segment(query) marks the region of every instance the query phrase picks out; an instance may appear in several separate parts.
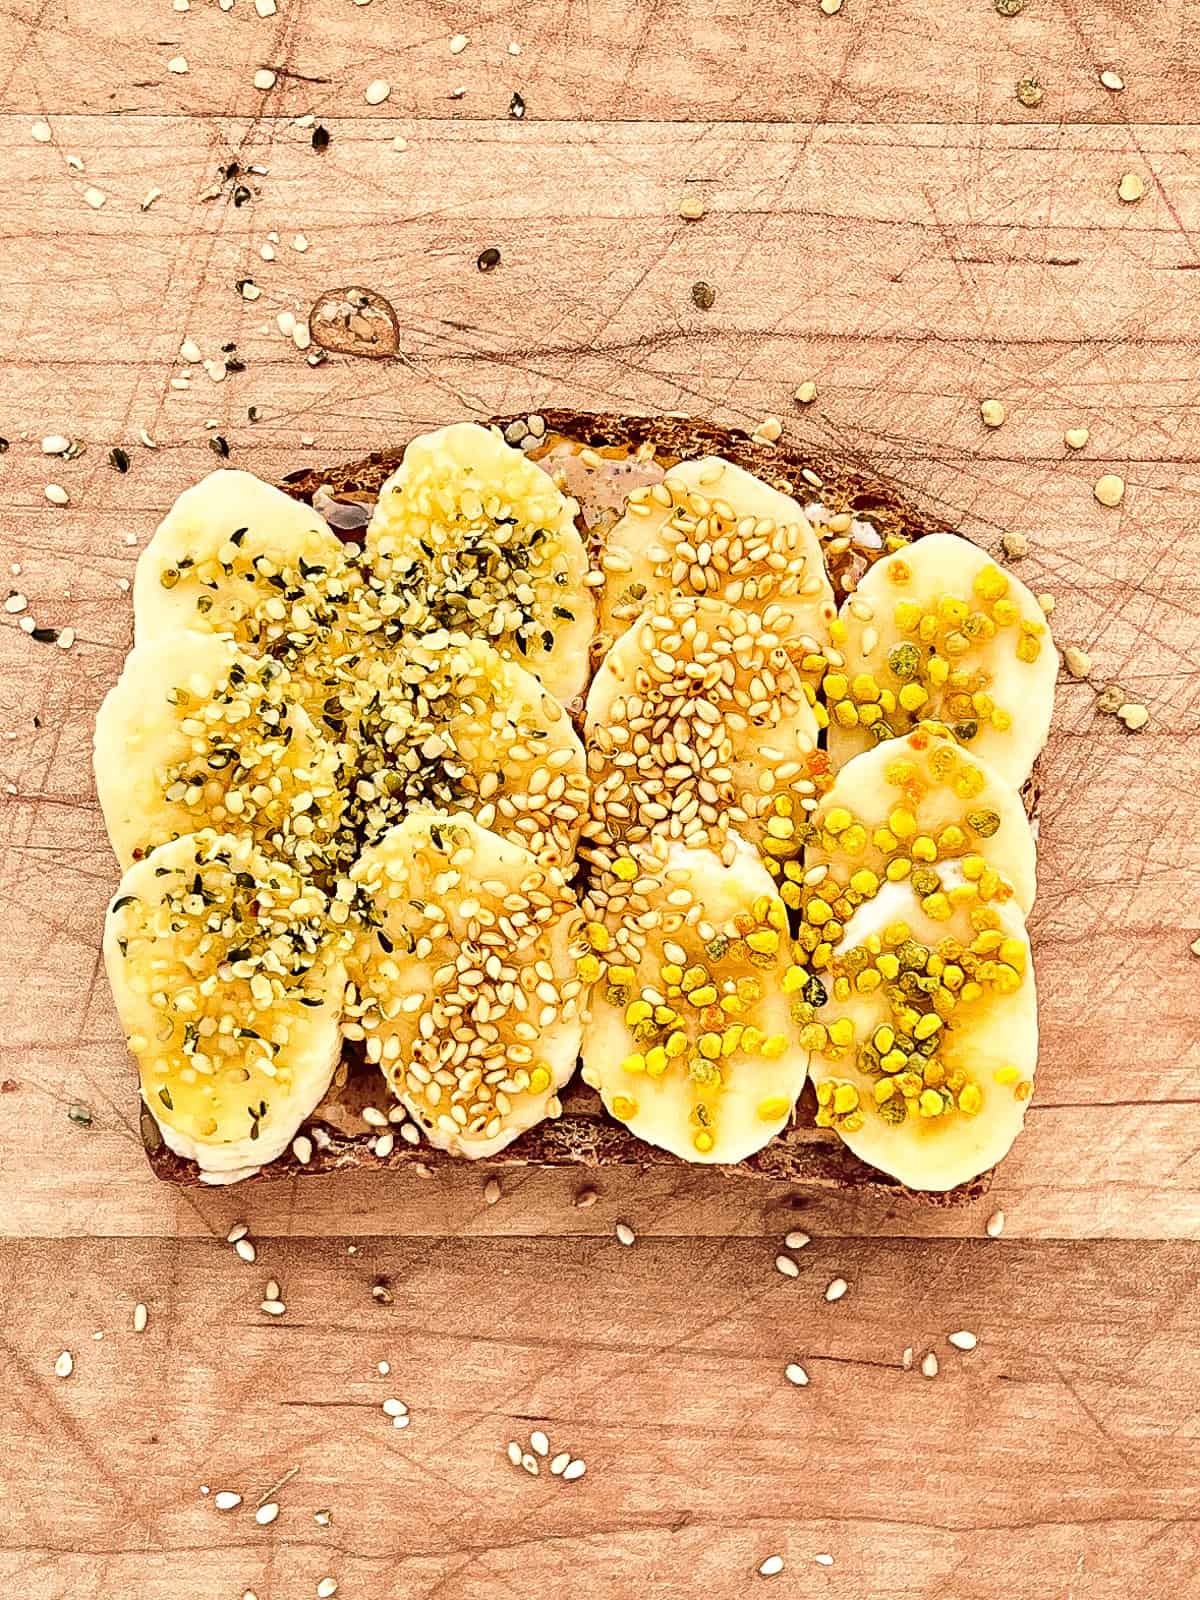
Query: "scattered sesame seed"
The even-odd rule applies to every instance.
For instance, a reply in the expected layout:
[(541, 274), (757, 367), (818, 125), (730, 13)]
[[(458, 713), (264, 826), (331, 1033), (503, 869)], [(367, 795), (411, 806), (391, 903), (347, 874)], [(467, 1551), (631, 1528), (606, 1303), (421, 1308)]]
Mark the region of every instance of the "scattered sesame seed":
[(778, 1272), (787, 1277), (795, 1279), (799, 1277), (800, 1270), (798, 1265), (791, 1256), (780, 1252), (775, 1258), (775, 1266)]
[(828, 1553), (820, 1553), (814, 1556), (815, 1563), (824, 1567), (831, 1567), (834, 1563), (834, 1559), (832, 1555)]
[(1100, 74), (1100, 82), (1107, 89), (1114, 92), (1119, 92), (1125, 88), (1124, 80), (1118, 72), (1112, 69), (1105, 69)]
[(1104, 474), (1096, 482), (1093, 490), (1094, 496), (1098, 502), (1107, 507), (1114, 507), (1120, 504), (1124, 496), (1125, 488), (1124, 480), (1117, 474)]
[(367, 103), (373, 106), (378, 105), (387, 100), (391, 92), (391, 85), (386, 79), (377, 79), (369, 83), (365, 91), (365, 98)]
[(845, 1279), (839, 1277), (831, 1281), (826, 1288), (824, 1297), (827, 1302), (834, 1302), (840, 1300), (847, 1293), (849, 1285)]
[(986, 399), (980, 403), (979, 411), (982, 420), (989, 428), (998, 428), (1003, 424), (1007, 416), (1006, 407), (997, 399)]
[(1074, 450), (1082, 449), (1087, 443), (1090, 437), (1089, 430), (1085, 427), (1076, 427), (1066, 431), (1064, 435), (1064, 443), (1070, 448)]
[(395, 1146), (395, 1134), (390, 1131), (376, 1138), (372, 1147), (374, 1155), (380, 1159), (385, 1159), (393, 1153)]
[(313, 1145), (311, 1139), (304, 1135), (297, 1135), (292, 1142), (292, 1151), (296, 1158), (301, 1164), (306, 1165), (311, 1161), (313, 1153)]
[(948, 1342), (955, 1348), (962, 1351), (972, 1351), (978, 1346), (978, 1338), (974, 1333), (967, 1330), (959, 1330), (948, 1335)]
[(277, 75), (275, 71), (269, 68), (261, 68), (256, 70), (253, 76), (253, 86), (260, 91), (267, 91), (274, 87), (277, 81)]
[(467, 48), (469, 41), (468, 37), (461, 33), (456, 33), (450, 40), (449, 47), (452, 55), (459, 55)]
[(560, 1452), (550, 1461), (550, 1471), (552, 1475), (558, 1476), (562, 1475), (571, 1459), (568, 1452)]
[(272, 1316), (282, 1316), (286, 1310), (285, 1304), (280, 1299), (266, 1299), (261, 1302), (260, 1310)]
[(617, 1222), (615, 1230), (615, 1236), (621, 1245), (627, 1247), (631, 1246), (635, 1243), (636, 1235), (632, 1227), (624, 1222)]
[(782, 1556), (777, 1554), (766, 1557), (760, 1564), (757, 1569), (759, 1576), (770, 1577), (777, 1575), (783, 1571), (784, 1563)]
[(501, 1185), (497, 1179), (491, 1177), (485, 1184), (483, 1190), (483, 1198), (486, 1205), (491, 1206), (495, 1205), (501, 1197), (502, 1193)]
[(1144, 181), (1138, 173), (1126, 173), (1120, 179), (1117, 190), (1119, 198), (1125, 203), (1135, 203), (1143, 197), (1145, 190)]
[(584, 1461), (579, 1459), (572, 1459), (565, 1468), (561, 1475), (565, 1481), (575, 1481), (583, 1476), (586, 1471), (586, 1465)]
[(337, 1580), (330, 1576), (321, 1579), (316, 1586), (316, 1594), (319, 1600), (328, 1600), (337, 1593), (338, 1587)]
[(314, 1520), (319, 1526), (328, 1527), (332, 1520), (332, 1511), (326, 1508), (318, 1509), (314, 1514)]
[(520, 1466), (522, 1462), (523, 1452), (519, 1443), (515, 1440), (509, 1442), (507, 1446), (507, 1455), (511, 1464), (515, 1466)]
[(822, 13), (828, 16), (836, 15), (841, 9), (843, 4), (843, 0), (820, 0), (820, 9)]
[(537, 1455), (544, 1458), (548, 1456), (550, 1447), (547, 1435), (541, 1429), (532, 1433), (530, 1437), (530, 1446)]
[(49, 484), (45, 486), (44, 493), (46, 500), (57, 506), (64, 507), (69, 504), (69, 495), (66, 489), (56, 484)]
[(54, 434), (43, 437), (41, 444), (42, 453), (48, 455), (62, 455), (71, 448), (71, 441), (67, 436)]
[(243, 299), (249, 302), (256, 301), (262, 294), (261, 288), (249, 278), (239, 281), (238, 287)]
[(181, 55), (177, 55), (169, 60), (167, 64), (167, 70), (172, 73), (178, 75), (182, 75), (188, 73), (189, 69), (187, 58)]
[(93, 209), (99, 210), (106, 204), (107, 196), (100, 190), (94, 186), (90, 186), (83, 191), (83, 197), (87, 205)]
[(235, 1509), (242, 1504), (243, 1497), (240, 1493), (229, 1491), (219, 1491), (214, 1498), (214, 1503), (217, 1509), (224, 1512)]
[(26, 610), (28, 603), (27, 599), (24, 595), (14, 592), (3, 601), (4, 610), (11, 614), (17, 614)]
[(258, 15), (263, 18), (267, 18), (276, 14), (276, 0), (254, 0), (254, 4)]
[(803, 1387), (809, 1384), (809, 1377), (804, 1367), (798, 1363), (788, 1363), (785, 1369), (785, 1375), (789, 1382), (798, 1387)]
[(267, 1502), (259, 1507), (255, 1513), (255, 1519), (258, 1524), (264, 1526), (271, 1524), (278, 1518), (280, 1508), (277, 1502)]
[(703, 201), (699, 196), (687, 194), (679, 201), (678, 214), (683, 220), (700, 220), (705, 214), (706, 209)]
[(409, 1413), (409, 1409), (405, 1403), (394, 1397), (385, 1400), (382, 1404), (383, 1413), (391, 1418), (406, 1417)]
[(256, 1250), (254, 1245), (249, 1239), (239, 1238), (236, 1242), (234, 1248), (241, 1260), (249, 1264), (254, 1262), (256, 1258)]
[(133, 1332), (138, 1333), (145, 1331), (148, 1321), (148, 1307), (140, 1302), (135, 1305), (132, 1320)]
[(64, 1379), (70, 1377), (74, 1369), (73, 1357), (70, 1351), (65, 1350), (60, 1353), (55, 1362), (54, 1371), (57, 1378)]
[(244, 1223), (237, 1223), (231, 1227), (226, 1236), (226, 1243), (235, 1244), (246, 1237), (249, 1231), (248, 1225)]
[(363, 1119), (369, 1126), (377, 1128), (386, 1128), (388, 1124), (387, 1116), (376, 1107), (372, 1105), (363, 1106), (361, 1114)]
[(1002, 1234), (1005, 1224), (1005, 1214), (1002, 1210), (998, 1210), (989, 1217), (985, 1225), (985, 1230), (988, 1237), (997, 1238)]
[(180, 360), (194, 364), (199, 363), (203, 359), (201, 350), (197, 343), (189, 337), (182, 341), (179, 351)]
[(575, 1208), (586, 1209), (595, 1205), (599, 1197), (598, 1193), (594, 1188), (586, 1187), (578, 1192), (574, 1199)]
[(939, 1370), (939, 1364), (935, 1353), (931, 1350), (922, 1359), (920, 1368), (922, 1375), (929, 1379), (936, 1377)]
[(811, 1241), (810, 1235), (802, 1231), (795, 1230), (789, 1232), (785, 1237), (784, 1242), (788, 1249), (796, 1250), (805, 1248)]
[(817, 398), (817, 387), (814, 381), (806, 380), (799, 385), (794, 393), (794, 397), (797, 402), (804, 405), (811, 404)]
[(1200, 957), (1200, 938), (1199, 938), (1192, 942), (1189, 948), (1192, 954)]
[(51, 143), (52, 135), (50, 125), (44, 120), (37, 120), (32, 124), (31, 135), (35, 142), (44, 143)]
[(539, 1475), (539, 1465), (537, 1460), (531, 1453), (523, 1453), (521, 1459), (521, 1465), (527, 1473), (533, 1476)]
[(293, 238), (292, 243), (294, 250), (302, 254), (307, 252), (310, 246), (310, 243), (307, 237), (303, 232), (299, 232)]

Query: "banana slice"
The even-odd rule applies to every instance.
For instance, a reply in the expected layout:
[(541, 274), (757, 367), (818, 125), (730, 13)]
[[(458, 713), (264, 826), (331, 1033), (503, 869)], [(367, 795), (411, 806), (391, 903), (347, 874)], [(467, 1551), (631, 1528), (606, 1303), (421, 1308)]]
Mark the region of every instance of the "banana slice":
[(274, 660), (249, 658), (217, 635), (180, 631), (135, 647), (97, 714), (93, 765), (99, 799), (114, 852), (123, 868), (146, 855), (153, 846), (206, 827), (248, 833), (256, 844), (310, 871), (328, 851), (340, 822), (339, 752), (318, 734), (303, 709), (290, 701), (289, 673)]
[[(814, 658), (824, 649), (837, 611), (818, 541), (797, 501), (719, 456), (678, 463), (659, 483), (632, 491), (624, 513), (607, 536), (601, 564), (606, 581), (601, 594), (601, 629), (609, 641), (628, 626), (648, 603), (680, 594), (716, 598), (747, 611), (761, 612), (773, 605), (791, 620), (789, 630), (804, 637)], [(777, 617), (775, 631), (786, 631)]]
[(245, 1176), (279, 1156), (325, 1093), (340, 1055), (339, 1021), (346, 980), (338, 933), (330, 931), (325, 897), (290, 866), (267, 856), (245, 835), (235, 837), (206, 830), (162, 844), (126, 871), (106, 917), (104, 956), (118, 1014), (140, 1072), (143, 1098), (170, 1149), (226, 1182)]
[(252, 656), (271, 654), (293, 669), (311, 652), (336, 654), (350, 603), (363, 583), (335, 535), (318, 513), (249, 473), (222, 468), (182, 493), (138, 560), (134, 584), (135, 641), (139, 644), (186, 628), (225, 635)]
[(906, 732), (919, 719), (934, 717), (948, 725), (956, 739), (986, 759), (1004, 780), (1020, 788), (1048, 734), (1058, 660), (1044, 615), (1032, 593), (1017, 578), (1001, 570), (981, 549), (954, 534), (931, 534), (873, 564), (844, 606), (832, 634), (843, 659), (823, 679), (830, 720), (829, 751), (837, 765), (876, 742)]
[(486, 830), (467, 814), (417, 813), (363, 852), (351, 875), (364, 928), (350, 961), (355, 991), (346, 1036), (365, 1040), (368, 1059), (379, 1064), (397, 1097), (437, 1147), (471, 1159), (493, 1155), (534, 1124), (561, 1111), (557, 1093), (574, 1071), (582, 1032), (581, 983), (575, 972), (582, 924), (578, 904), (557, 867), (537, 863), (523, 847)]
[(786, 915), (769, 875), (749, 845), (739, 840), (730, 866), (710, 851), (670, 847), (657, 854), (644, 847), (610, 858), (598, 873), (585, 904), (592, 952), (580, 962), (580, 975), (593, 984), (592, 1011), (583, 1039), (583, 1080), (599, 1091), (609, 1112), (642, 1139), (695, 1163), (736, 1163), (763, 1147), (788, 1121), (806, 1077), (806, 1051), (798, 1047), (782, 980), (791, 960)]
[(956, 743), (942, 725), (930, 722), (919, 725), (909, 734), (858, 754), (843, 766), (810, 820), (799, 896), (784, 895), (810, 915), (819, 905), (830, 920), (847, 918), (852, 907), (875, 895), (882, 881), (906, 881), (933, 916), (944, 911), (951, 902), (1012, 900), (1027, 915), (1036, 894), (1036, 851), (1032, 832), (1018, 793), (985, 762)]
[(931, 919), (905, 883), (890, 883), (852, 915), (814, 994), (810, 978), (804, 999), (818, 1001), (799, 1037), (814, 1050), (808, 1067), (817, 1089), (819, 1125), (834, 1127), (854, 1154), (911, 1188), (943, 1191), (972, 1180), (1004, 1157), (1021, 1129), (1032, 1088), (1037, 1054), (1037, 1005), (1028, 939), (1021, 916), (1013, 904), (957, 909), (950, 921)]
[(383, 485), (367, 531), (367, 555), (374, 571), (402, 591), (415, 588), (428, 608), (432, 625), (481, 634), (505, 654), (536, 673), (548, 690), (564, 703), (578, 698), (586, 680), (594, 617), (586, 553), (575, 523), (578, 504), (561, 493), (550, 477), (492, 430), (473, 424), (456, 424), (412, 440), (397, 471)]
[(570, 873), (588, 802), (584, 749), (565, 711), (533, 674), (502, 656), (485, 640), (439, 630), (403, 639), (394, 655), (379, 656), (363, 666), (361, 686), (369, 691), (354, 722), (358, 775), (348, 800), (350, 820), (366, 843), (373, 843), (415, 807), (470, 811), (478, 823)]
[(827, 757), (816, 749), (819, 721), (812, 692), (799, 667), (807, 647), (787, 631), (789, 616), (783, 604), (772, 604), (761, 614), (735, 608), (720, 600), (679, 598), (654, 604), (611, 647), (590, 687), (586, 709), (587, 766), (594, 785), (586, 835), (591, 846), (634, 845), (653, 835), (732, 857), (739, 834), (755, 842), (792, 836), (791, 817), (799, 796), (814, 793), (814, 772), (827, 768)]

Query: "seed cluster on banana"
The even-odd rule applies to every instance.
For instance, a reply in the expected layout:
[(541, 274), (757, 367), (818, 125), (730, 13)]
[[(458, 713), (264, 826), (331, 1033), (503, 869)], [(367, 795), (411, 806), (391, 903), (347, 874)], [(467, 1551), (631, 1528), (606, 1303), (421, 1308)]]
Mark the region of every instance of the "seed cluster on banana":
[[(681, 463), (630, 493), (591, 574), (573, 499), (495, 431), (461, 423), (414, 440), (383, 489), (360, 544), (341, 541), (316, 512), (243, 472), (217, 471), (181, 496), (139, 561), (134, 593), (136, 644), (96, 720), (95, 773), (104, 819), (124, 875), (105, 924), (105, 962), (148, 1105), (171, 1149), (196, 1161), (209, 1181), (231, 1181), (279, 1156), (329, 1088), (344, 1037), (356, 1043), (431, 1144), (470, 1159), (493, 1154), (549, 1115), (577, 1062), (611, 1115), (641, 1138), (694, 1162), (727, 1163), (750, 1157), (787, 1125), (811, 1076), (818, 1119), (864, 1159), (913, 1187), (950, 1188), (995, 1162), (1019, 1131), (1036, 1061), (1036, 1003), (1024, 917), (1034, 900), (1034, 843), (1018, 793), (1048, 729), (1055, 657), (1044, 618), (1028, 591), (964, 539), (933, 534), (876, 561), (838, 612), (818, 541), (796, 499), (719, 457)], [(595, 641), (604, 655), (583, 701)]]

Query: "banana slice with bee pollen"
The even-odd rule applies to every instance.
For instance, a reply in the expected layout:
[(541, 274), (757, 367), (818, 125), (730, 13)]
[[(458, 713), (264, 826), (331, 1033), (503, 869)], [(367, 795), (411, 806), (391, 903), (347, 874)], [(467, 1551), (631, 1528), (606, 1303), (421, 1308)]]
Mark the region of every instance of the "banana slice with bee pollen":
[(347, 799), (349, 818), (366, 844), (373, 843), (415, 807), (470, 811), (482, 827), (489, 828), (570, 874), (589, 798), (584, 749), (565, 710), (536, 677), (478, 637), (441, 630), (405, 636), (394, 654), (376, 656), (361, 667), (361, 706), (353, 725), (358, 775)]
[(609, 642), (627, 628), (647, 604), (679, 594), (720, 599), (743, 610), (761, 612), (774, 605), (790, 618), (790, 631), (808, 639), (813, 671), (819, 672), (836, 606), (818, 541), (798, 501), (719, 456), (677, 463), (659, 483), (632, 491), (623, 514), (606, 537), (601, 566), (606, 580), (601, 593), (601, 631)]
[(580, 962), (580, 974), (592, 984), (591, 1013), (584, 1032), (582, 1076), (601, 1095), (607, 1111), (638, 1137), (694, 1163), (737, 1163), (765, 1146), (788, 1122), (806, 1078), (807, 1052), (798, 1045), (784, 978), (791, 960), (786, 914), (770, 877), (750, 845), (741, 840), (729, 866), (708, 849), (634, 847), (598, 865), (585, 903), (591, 952)]
[[(957, 909), (950, 921), (930, 919), (907, 883), (888, 883), (854, 913), (817, 984), (829, 1001), (809, 1007), (800, 1040), (813, 1048), (808, 1067), (817, 1091), (819, 1125), (833, 1127), (855, 1155), (913, 1189), (945, 1191), (974, 1179), (1004, 1158), (1022, 1127), (1035, 1073), (1038, 1036), (1036, 995), (1028, 935), (1014, 903)], [(809, 978), (805, 999), (821, 1001)]]
[(303, 656), (328, 650), (344, 625), (347, 608), (363, 582), (335, 535), (317, 512), (247, 472), (221, 468), (181, 494), (138, 559), (133, 591), (136, 644), (187, 628), (223, 634), (252, 656), (271, 654), (295, 669)]
[(325, 895), (288, 864), (265, 855), (249, 838), (204, 830), (163, 843), (127, 869), (107, 913), (103, 951), (116, 1008), (139, 1070), (143, 1098), (171, 1151), (196, 1162), (212, 1180), (235, 1181), (278, 1157), (325, 1094), (341, 1052), (340, 1017), (346, 979), (341, 947), (346, 940), (331, 923)]
[(801, 796), (814, 793), (814, 777), (828, 768), (827, 756), (816, 748), (821, 720), (800, 664), (807, 648), (789, 629), (785, 605), (770, 604), (761, 615), (715, 599), (679, 597), (650, 605), (609, 649), (588, 691), (585, 730), (593, 795), (585, 834), (589, 847), (633, 846), (654, 836), (733, 857), (739, 835), (780, 856), (789, 853)]
[(492, 1156), (537, 1122), (560, 1113), (559, 1091), (574, 1072), (582, 1033), (582, 983), (576, 971), (582, 923), (578, 903), (557, 866), (539, 862), (519, 844), (484, 829), (468, 814), (417, 812), (365, 850), (349, 875), (362, 928), (350, 960), (352, 994), (346, 1036), (364, 1040), (367, 1058), (380, 1066), (393, 1092), (436, 1147), (470, 1159)]
[[(1031, 828), (1017, 791), (980, 757), (956, 743), (942, 724), (926, 721), (907, 734), (855, 756), (841, 768), (809, 820), (798, 907), (820, 900), (834, 918), (845, 913), (844, 896), (854, 905), (873, 896), (883, 881), (906, 881), (933, 915), (946, 915), (949, 904), (1013, 900), (1023, 914), (1030, 912), (1036, 892), (1036, 849)], [(828, 873), (814, 882), (821, 865)]]
[(586, 552), (576, 525), (577, 503), (560, 491), (551, 478), (492, 429), (462, 422), (416, 438), (406, 448), (402, 464), (383, 485), (366, 534), (367, 559), (384, 581), (419, 596), (429, 613), (430, 625), (480, 634), (506, 655), (535, 673), (563, 704), (578, 699), (586, 681), (594, 615)]
[(289, 673), (274, 660), (249, 658), (217, 635), (186, 631), (164, 635), (135, 647), (97, 713), (94, 748), (96, 786), (110, 840), (123, 869), (169, 839), (207, 827), (247, 833), (259, 845), (309, 871), (326, 854), (338, 829), (343, 805), (337, 748), (319, 735), (302, 707), (291, 702)]
[(873, 564), (842, 608), (832, 636), (843, 660), (826, 672), (823, 687), (830, 718), (828, 747), (836, 765), (883, 739), (906, 733), (917, 721), (933, 717), (946, 724), (959, 742), (988, 761), (1001, 777), (1017, 788), (1025, 781), (1049, 731), (1058, 661), (1045, 616), (1032, 593), (1015, 576), (1002, 570), (980, 548), (954, 534), (930, 534)]

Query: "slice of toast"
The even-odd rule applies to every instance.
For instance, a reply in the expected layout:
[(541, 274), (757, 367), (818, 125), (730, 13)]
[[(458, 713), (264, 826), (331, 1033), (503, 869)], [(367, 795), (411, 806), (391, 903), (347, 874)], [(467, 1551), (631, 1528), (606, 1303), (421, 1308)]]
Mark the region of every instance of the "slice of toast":
[[(716, 453), (799, 499), (819, 531), (834, 517), (852, 516), (851, 528), (822, 540), (839, 600), (891, 534), (911, 540), (947, 526), (924, 516), (893, 488), (852, 465), (685, 416), (629, 416), (556, 410), (538, 415), (494, 418), (507, 439), (560, 479), (579, 502), (594, 556), (632, 488), (653, 481), (677, 461)], [(306, 1127), (313, 1148), (306, 1164), (290, 1152), (265, 1170), (263, 1176), (329, 1172), (351, 1168), (397, 1168), (418, 1163), (436, 1167), (456, 1159), (430, 1147), (397, 1141), (387, 1156), (374, 1153), (379, 1131), (363, 1124), (362, 1106), (387, 1103), (379, 1073), (348, 1048), (330, 1091)], [(626, 1163), (645, 1168), (678, 1162), (676, 1156), (644, 1143), (604, 1113), (598, 1095), (576, 1078), (564, 1093), (562, 1117), (537, 1125), (485, 1165), (545, 1165), (587, 1169)], [(901, 1188), (895, 1181), (858, 1160), (832, 1132), (815, 1127), (812, 1085), (804, 1090), (793, 1125), (754, 1156), (722, 1171), (742, 1176), (775, 1179), (807, 1186)], [(348, 538), (365, 525), (381, 485), (402, 461), (403, 444), (374, 452), (357, 462), (291, 473), (280, 486), (294, 497), (313, 504)], [(195, 1165), (168, 1151), (149, 1112), (142, 1111), (142, 1132), (154, 1172), (165, 1180), (188, 1184), (202, 1181)], [(926, 1204), (956, 1204), (985, 1192), (991, 1174), (947, 1193), (920, 1193)], [(1038, 768), (1023, 792), (1029, 816), (1036, 814)]]

